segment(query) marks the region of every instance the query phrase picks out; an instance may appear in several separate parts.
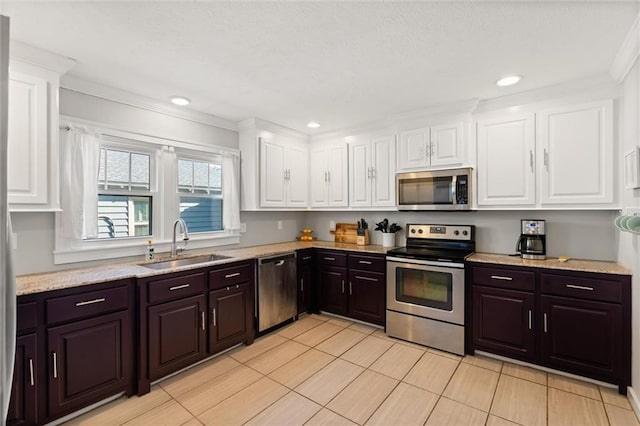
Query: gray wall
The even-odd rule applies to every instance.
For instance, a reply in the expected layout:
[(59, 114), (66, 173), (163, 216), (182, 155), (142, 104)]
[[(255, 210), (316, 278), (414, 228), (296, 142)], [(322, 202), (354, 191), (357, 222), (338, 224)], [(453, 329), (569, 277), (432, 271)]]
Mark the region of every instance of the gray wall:
[[(314, 230), (314, 235), (323, 240), (332, 240), (333, 236), (329, 232), (329, 223), (332, 219), (338, 222), (354, 223), (361, 218), (365, 218), (372, 230), (376, 223), (387, 217), (391, 222), (396, 222), (405, 228), (407, 223), (423, 223), (475, 225), (477, 251), (509, 254), (514, 252), (516, 240), (519, 235), (520, 219), (542, 219), (547, 221), (548, 247), (547, 251), (549, 256), (565, 255), (569, 257), (602, 260), (616, 260), (615, 241), (615, 229), (613, 223), (614, 213), (609, 211), (476, 211), (474, 212), (312, 212), (307, 214), (306, 226)], [(372, 244), (382, 244), (382, 237), (380, 232), (371, 232)], [(396, 237), (398, 245), (404, 245), (404, 228)]]

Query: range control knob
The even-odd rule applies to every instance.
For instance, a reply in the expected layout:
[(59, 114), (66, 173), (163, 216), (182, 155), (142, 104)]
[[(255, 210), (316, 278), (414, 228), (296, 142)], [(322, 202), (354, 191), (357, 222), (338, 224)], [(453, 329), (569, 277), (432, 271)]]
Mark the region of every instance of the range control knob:
[(423, 234), (424, 230), (423, 232), (423, 229), (419, 229), (418, 232), (419, 234)]
[(465, 236), (468, 235), (468, 231), (464, 230), (463, 232), (462, 230), (462, 234)]
[(412, 228), (411, 231), (412, 234), (415, 234), (416, 233), (416, 229)]
[(452, 233), (454, 233), (454, 235), (458, 236), (460, 233), (458, 230), (456, 230)]

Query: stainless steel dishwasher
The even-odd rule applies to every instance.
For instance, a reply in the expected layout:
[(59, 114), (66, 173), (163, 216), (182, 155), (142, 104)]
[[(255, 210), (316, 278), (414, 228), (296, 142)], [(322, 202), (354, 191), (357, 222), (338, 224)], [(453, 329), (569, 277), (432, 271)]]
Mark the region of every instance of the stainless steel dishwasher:
[(296, 253), (292, 252), (276, 256), (260, 258), (258, 260), (257, 305), (258, 332), (261, 332), (292, 318), (297, 315), (297, 280)]

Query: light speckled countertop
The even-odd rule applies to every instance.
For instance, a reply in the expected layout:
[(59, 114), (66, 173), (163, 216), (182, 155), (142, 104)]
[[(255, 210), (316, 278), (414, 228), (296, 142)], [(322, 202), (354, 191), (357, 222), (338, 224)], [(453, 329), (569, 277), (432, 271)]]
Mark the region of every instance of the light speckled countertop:
[(526, 260), (519, 257), (500, 254), (476, 253), (467, 258), (467, 261), (478, 263), (488, 263), (505, 265), (529, 267), (574, 271), (601, 273), (619, 275), (632, 275), (631, 271), (615, 262), (598, 261), (588, 260), (570, 259), (566, 262), (559, 262), (557, 258), (548, 258), (545, 260)]
[[(312, 242), (290, 242), (249, 247), (230, 250), (194, 250), (180, 256), (179, 258), (185, 258), (205, 254), (215, 254), (229, 256), (229, 258), (211, 262), (180, 266), (172, 269), (155, 270), (141, 266), (145, 261), (116, 263), (102, 266), (17, 276), (17, 296), (82, 286), (129, 278), (140, 278), (200, 268), (279, 254), (306, 248), (326, 248), (364, 253), (385, 254), (388, 249), (378, 245), (358, 246), (360, 245), (322, 241), (314, 241)], [(166, 255), (153, 260), (153, 262), (169, 260)]]

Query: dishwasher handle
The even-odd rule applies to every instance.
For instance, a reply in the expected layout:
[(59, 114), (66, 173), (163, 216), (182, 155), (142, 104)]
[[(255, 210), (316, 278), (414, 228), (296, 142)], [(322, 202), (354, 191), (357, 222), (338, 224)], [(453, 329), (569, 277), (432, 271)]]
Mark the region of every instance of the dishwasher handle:
[(296, 257), (296, 253), (294, 252), (289, 252), (291, 253), (287, 253), (275, 256), (267, 257), (260, 258), (258, 259), (259, 265), (263, 265), (271, 263), (275, 263), (278, 267), (285, 263), (283, 262), (289, 259), (295, 259)]

